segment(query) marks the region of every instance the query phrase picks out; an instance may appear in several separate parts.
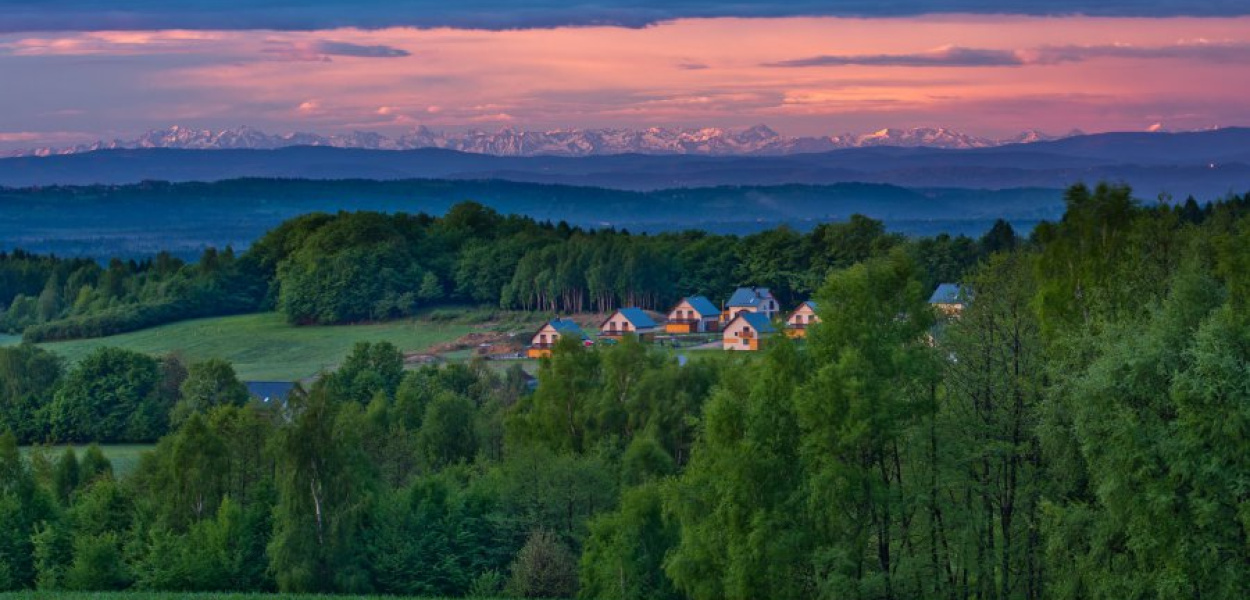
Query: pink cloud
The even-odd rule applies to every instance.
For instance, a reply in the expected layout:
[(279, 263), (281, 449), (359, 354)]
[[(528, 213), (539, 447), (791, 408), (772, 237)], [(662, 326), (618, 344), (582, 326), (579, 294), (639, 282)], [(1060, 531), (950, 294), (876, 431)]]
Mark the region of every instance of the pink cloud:
[[(39, 57), (101, 56), (133, 68), (132, 81), (119, 83), (105, 101), (84, 86), (74, 107), (111, 120), (100, 128), (115, 128), (118, 119), (160, 127), (173, 120), (208, 118), (278, 130), (299, 128), (310, 120), (328, 132), (356, 127), (407, 128), (418, 123), (444, 128), (468, 127), (485, 122), (516, 123), (525, 128), (670, 125), (737, 126), (766, 122), (785, 133), (817, 134), (891, 126), (946, 125), (982, 134), (1008, 134), (1027, 128), (1139, 129), (1159, 120), (1173, 127), (1250, 123), (1250, 18), (1123, 19), (1079, 17), (953, 16), (883, 19), (699, 19), (668, 22), (642, 29), (599, 27), (495, 31), (441, 29), (203, 32), (116, 32), (0, 36), (0, 67)], [(48, 96), (62, 91), (27, 85), (14, 90), (0, 127), (26, 130), (41, 118)], [(75, 80), (77, 66), (66, 61), (57, 79), (62, 87)]]

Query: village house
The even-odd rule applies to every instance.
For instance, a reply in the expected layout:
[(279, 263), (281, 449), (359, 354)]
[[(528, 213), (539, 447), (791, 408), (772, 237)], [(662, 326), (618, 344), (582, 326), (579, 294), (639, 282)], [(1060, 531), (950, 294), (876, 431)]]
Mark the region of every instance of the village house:
[(570, 319), (557, 318), (550, 321), (537, 331), (532, 338), (530, 346), (527, 352), (527, 356), (534, 359), (546, 357), (551, 355), (552, 349), (559, 339), (565, 336), (572, 336), (584, 340), (589, 338), (576, 323)]
[(759, 313), (771, 320), (780, 310), (779, 304), (768, 288), (743, 287), (736, 290), (731, 296), (721, 319), (727, 323), (739, 314), (744, 312)]
[(813, 324), (820, 322), (820, 318), (816, 313), (816, 304), (813, 300), (808, 300), (799, 305), (797, 309), (790, 314), (786, 321), (786, 333), (789, 337), (796, 338), (801, 338), (806, 337), (808, 327)]
[(665, 326), (666, 333), (673, 334), (682, 334), (714, 332), (718, 330), (720, 312), (712, 302), (703, 296), (686, 297), (669, 312)]
[(736, 315), (726, 326), (723, 333), (723, 349), (729, 351), (760, 351), (762, 341), (777, 332), (770, 319), (761, 313), (745, 311)]
[(600, 337), (618, 339), (627, 334), (633, 334), (642, 339), (648, 339), (653, 337), (660, 325), (641, 308), (620, 308), (600, 325)]
[(941, 283), (929, 299), (929, 303), (936, 308), (946, 317), (959, 317), (971, 298), (970, 290), (958, 284), (948, 283)]
[(245, 381), (244, 385), (251, 399), (265, 406), (284, 406), (295, 387), (295, 382), (277, 381)]

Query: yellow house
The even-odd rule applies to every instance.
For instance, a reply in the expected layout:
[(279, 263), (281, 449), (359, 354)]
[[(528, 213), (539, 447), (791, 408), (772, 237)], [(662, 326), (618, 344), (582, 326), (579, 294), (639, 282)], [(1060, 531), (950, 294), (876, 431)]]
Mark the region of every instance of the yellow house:
[(686, 297), (669, 312), (665, 326), (666, 333), (673, 334), (684, 334), (714, 332), (718, 330), (720, 312), (713, 303), (703, 296)]
[(797, 309), (790, 314), (786, 321), (786, 333), (789, 337), (796, 338), (801, 338), (806, 337), (808, 328), (813, 324), (820, 322), (820, 318), (816, 313), (816, 302), (809, 300), (799, 305)]
[(733, 318), (724, 329), (722, 339), (723, 349), (729, 351), (758, 351), (762, 346), (763, 341), (776, 332), (769, 318), (760, 313), (750, 312), (742, 312)]
[(655, 332), (659, 330), (659, 324), (640, 308), (624, 308), (616, 311), (601, 324), (599, 333), (600, 337), (613, 338), (618, 339), (627, 334), (634, 334), (643, 340), (653, 336)]
[(564, 336), (573, 336), (583, 340), (588, 338), (575, 322), (570, 319), (557, 318), (547, 323), (534, 334), (527, 352), (528, 357), (534, 359), (550, 356), (553, 348), (560, 338)]

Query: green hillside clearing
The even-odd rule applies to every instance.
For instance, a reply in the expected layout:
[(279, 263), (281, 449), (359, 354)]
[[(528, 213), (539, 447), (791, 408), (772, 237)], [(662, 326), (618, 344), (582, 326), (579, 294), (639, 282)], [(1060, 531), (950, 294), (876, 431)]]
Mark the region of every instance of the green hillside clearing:
[[(423, 352), (434, 346), (451, 342), (473, 331), (489, 330), (500, 325), (467, 318), (444, 320), (409, 319), (375, 324), (328, 326), (292, 326), (277, 312), (191, 320), (109, 337), (42, 344), (73, 363), (100, 347), (120, 347), (155, 355), (177, 352), (189, 363), (214, 357), (231, 361), (242, 380), (297, 380), (312, 377), (322, 370), (335, 368), (357, 342), (391, 342), (405, 352)], [(523, 327), (511, 323), (508, 327)]]

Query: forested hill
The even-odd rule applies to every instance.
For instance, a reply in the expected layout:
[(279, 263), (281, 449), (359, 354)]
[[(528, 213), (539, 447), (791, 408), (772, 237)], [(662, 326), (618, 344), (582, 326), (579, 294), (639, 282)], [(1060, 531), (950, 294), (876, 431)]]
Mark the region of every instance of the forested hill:
[(119, 186), (106, 185), (0, 189), (0, 250), (17, 248), (65, 256), (150, 257), (163, 250), (180, 256), (197, 255), (207, 246), (244, 248), (286, 219), (311, 212), (349, 210), (443, 214), (456, 203), (471, 199), (505, 214), (516, 214), (588, 227), (612, 226), (636, 232), (693, 229), (750, 234), (785, 223), (804, 231), (823, 221), (843, 220), (856, 213), (886, 221), (890, 230), (931, 234), (940, 231), (980, 235), (999, 217), (1028, 227), (1039, 219), (1058, 217), (1062, 209), (1062, 190), (1037, 188), (1001, 190), (911, 189), (879, 184), (795, 185), (666, 189), (648, 192), (498, 181), (241, 179), (209, 183), (148, 182)]
[(897, 247), (906, 249), (925, 265), (925, 282), (956, 279), (964, 269), (995, 248), (1016, 243), (1011, 225), (1000, 220), (980, 242), (962, 235), (911, 239), (887, 232), (883, 223), (857, 214), (845, 222), (819, 224), (806, 234), (784, 226), (741, 237), (692, 230), (646, 236), (612, 228), (585, 228), (501, 213), (477, 203), (459, 203), (440, 218), (424, 213), (341, 212), (308, 214), (288, 220), (259, 238), (246, 252), (206, 250), (195, 263), (187, 263), (165, 252), (147, 260), (111, 260), (105, 267), (93, 261), (16, 252), (0, 256), (0, 325), (33, 341), (103, 336), (188, 318), (276, 308), (294, 323), (347, 323), (407, 316), (422, 308), (447, 303), (477, 303), (544, 312), (608, 311), (625, 304), (660, 310), (685, 295), (725, 296), (737, 285), (770, 286), (785, 302), (797, 302), (812, 292), (824, 273)]
[[(462, 206), (444, 218), (316, 215), (290, 222), (240, 258), (210, 255), (200, 266), (167, 281), (171, 288), (212, 281), (216, 272), (277, 269), (283, 299), (289, 278), (313, 291), (320, 276), (342, 271), (367, 250), (384, 284), (413, 283), (391, 260), (412, 258), (409, 239), (431, 253), (415, 257), (425, 274), (469, 264), (471, 289), (490, 289), (499, 259), (534, 243), (537, 271), (508, 266), (542, 289), (568, 289), (561, 263), (589, 250), (635, 258), (612, 269), (650, 265), (667, 251), (689, 252), (693, 278), (723, 272), (725, 258), (737, 256), (753, 275), (786, 278), (786, 249), (808, 248), (818, 317), (802, 341), (774, 335), (760, 352), (691, 352), (688, 362), (633, 337), (588, 347), (569, 335), (540, 364), (532, 392), (519, 364), (502, 373), (482, 361), (406, 369), (400, 349), (387, 343), (358, 345), (340, 366), (275, 406), (251, 400), (230, 364), (216, 359), (192, 364), (104, 347), (70, 368), (49, 350), (27, 343), (0, 351), (0, 590), (39, 588), (32, 598), (59, 598), (64, 591), (135, 590), (169, 592), (375, 593), (400, 596), (609, 600), (1198, 600), (1242, 600), (1250, 586), (1250, 501), (1250, 201), (1241, 197), (1207, 207), (1143, 205), (1122, 188), (1069, 189), (1065, 215), (1021, 241), (999, 226), (960, 278), (971, 296), (958, 318), (943, 319), (929, 302), (928, 257), (961, 243), (892, 239), (863, 218), (801, 239), (775, 230), (752, 240), (698, 236), (662, 239), (606, 233), (591, 236)], [(18, 441), (158, 440), (128, 475), (114, 473), (103, 451), (19, 452)], [(100, 277), (100, 289), (132, 290), (123, 267)]]
[[(787, 306), (809, 298), (829, 272), (897, 249), (914, 258), (925, 286), (959, 280), (969, 267), (996, 250), (1013, 246), (1020, 240), (1009, 223), (1000, 220), (981, 238), (944, 235), (910, 238), (888, 232), (883, 222), (857, 214), (842, 222), (825, 222), (805, 232), (782, 226), (743, 237), (692, 230), (652, 235), (539, 221), (520, 215), (506, 216), (480, 203), (457, 203), (442, 218), (423, 213), (340, 212), (307, 214), (283, 222), (242, 253), (208, 248), (196, 263), (187, 263), (165, 252), (144, 260), (111, 260), (108, 265), (19, 252), (0, 254), (0, 325), (32, 342), (110, 335), (183, 319), (276, 308), (294, 324), (350, 323), (407, 316), (422, 308), (450, 303), (475, 303), (546, 312), (608, 311), (624, 305), (663, 310), (682, 297), (696, 294), (722, 298), (741, 285), (769, 286)], [(1195, 201), (1151, 208), (1190, 223), (1198, 223), (1217, 210), (1243, 210), (1248, 198), (1236, 197), (1218, 204), (1201, 206)], [(1100, 186), (1097, 192), (1130, 201), (1131, 193), (1127, 188)], [(903, 200), (921, 202), (922, 198), (904, 190), (892, 191)], [(686, 210), (672, 198), (658, 211)], [(1068, 192), (1068, 201), (1090, 191), (1079, 185)]]

